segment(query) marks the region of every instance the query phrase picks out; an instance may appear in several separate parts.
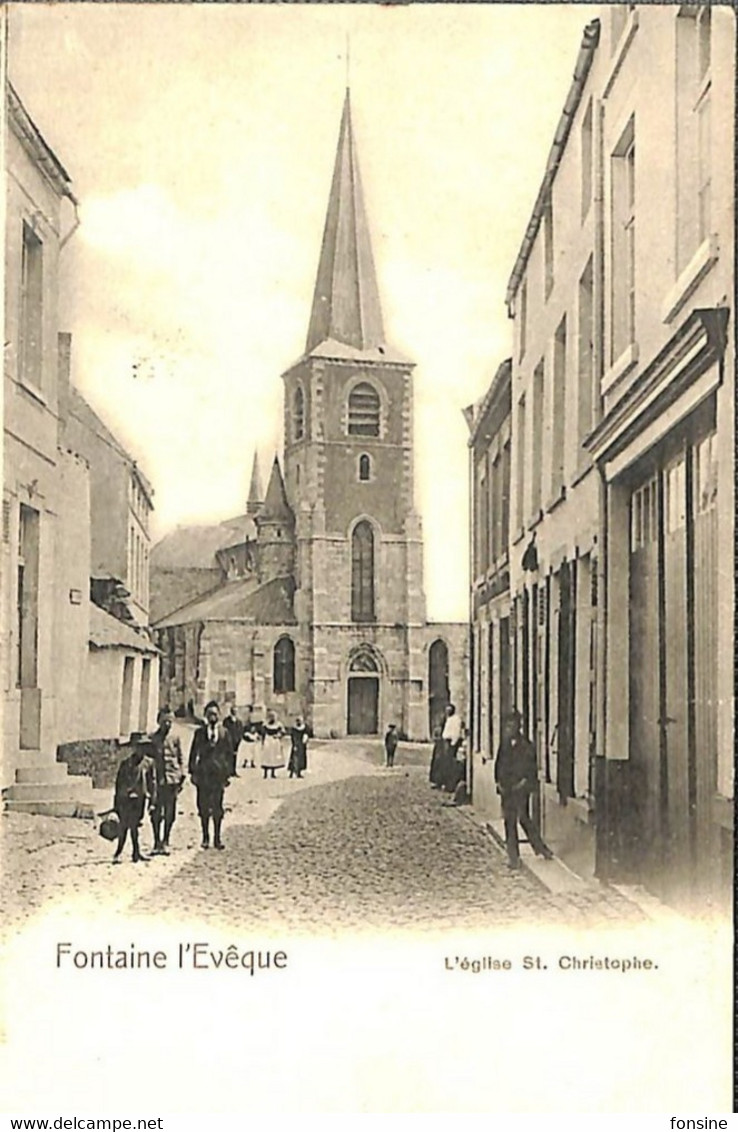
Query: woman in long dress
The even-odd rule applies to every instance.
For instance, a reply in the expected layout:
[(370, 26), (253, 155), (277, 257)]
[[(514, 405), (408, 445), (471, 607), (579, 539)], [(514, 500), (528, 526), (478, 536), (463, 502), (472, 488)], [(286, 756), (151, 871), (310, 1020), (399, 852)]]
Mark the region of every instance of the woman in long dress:
[(429, 773), (429, 778), (432, 788), (437, 789), (441, 788), (444, 783), (444, 759), (446, 746), (445, 741), (442, 736), (442, 729), (439, 724), (434, 728), (433, 735), (433, 747)]
[(308, 730), (301, 716), (297, 716), (295, 726), (290, 730), (291, 744), (291, 749), (288, 767), (290, 779), (294, 776), (300, 779), (307, 765), (307, 747), (309, 735)]
[(281, 738), (284, 732), (281, 724), (277, 719), (274, 710), (268, 710), (266, 722), (262, 725), (261, 750), (260, 764), (263, 770), (264, 780), (268, 777), (275, 778), (277, 769), (284, 767), (285, 763), (282, 747)]

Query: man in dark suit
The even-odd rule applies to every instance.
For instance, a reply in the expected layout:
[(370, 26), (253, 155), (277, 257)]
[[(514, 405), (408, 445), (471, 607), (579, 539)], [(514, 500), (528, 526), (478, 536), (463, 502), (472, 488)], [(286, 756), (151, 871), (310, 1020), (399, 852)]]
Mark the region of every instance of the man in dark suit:
[(522, 731), (522, 719), (519, 712), (514, 710), (508, 714), (503, 724), (503, 736), (497, 753), (494, 771), (497, 790), (501, 797), (509, 867), (517, 870), (520, 866), (518, 824), (519, 822), (536, 854), (550, 860), (554, 854), (543, 840), (529, 812), (529, 801), (531, 793), (536, 789), (538, 776), (537, 760), (534, 746)]
[(202, 829), (202, 849), (210, 847), (209, 824), (211, 817), (213, 822), (213, 843), (216, 850), (225, 848), (220, 837), (223, 817), (223, 795), (233, 769), (233, 751), (229, 734), (219, 721), (219, 706), (216, 701), (210, 701), (205, 707), (205, 723), (198, 728), (194, 735), (190, 751), (188, 771), (197, 793), (197, 807)]

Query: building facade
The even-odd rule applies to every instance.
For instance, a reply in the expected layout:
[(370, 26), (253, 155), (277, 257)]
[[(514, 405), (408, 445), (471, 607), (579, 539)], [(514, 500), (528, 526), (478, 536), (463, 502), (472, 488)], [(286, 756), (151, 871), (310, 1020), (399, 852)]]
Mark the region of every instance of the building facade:
[[(91, 595), (93, 477), (86, 455), (71, 449), (64, 434), (65, 396), (60, 386), (60, 339), (58, 323), (59, 261), (63, 246), (76, 227), (76, 204), (68, 175), (43, 138), (14, 89), (8, 83), (5, 93), (7, 111), (5, 195), (5, 301), (3, 510), (1, 571), (2, 631), (0, 658), (3, 687), (3, 793), (8, 807), (49, 813), (75, 813), (89, 783), (70, 778), (56, 760), (58, 744), (83, 738), (119, 737), (119, 706), (124, 695), (124, 655), (148, 657), (154, 691), (144, 695), (148, 726), (155, 716), (158, 655), (152, 643), (93, 605)], [(116, 687), (100, 682), (96, 651), (99, 618), (107, 619), (106, 646), (120, 649), (120, 680)], [(100, 696), (113, 717), (102, 734), (96, 732)], [(132, 632), (136, 641), (121, 638), (124, 632)]]
[[(386, 341), (347, 95), (344, 107), (305, 352), (284, 374), (284, 476), (276, 460), (263, 505), (253, 516), (257, 531), (252, 573), (156, 623), (159, 629), (175, 636), (160, 636), (169, 673), (176, 672), (174, 689), (164, 680), (163, 697), (192, 699), (199, 706), (212, 695), (277, 707), (288, 714), (301, 710), (318, 736), (379, 734), (390, 721), (406, 736), (425, 740), (451, 696), (465, 712), (467, 625), (429, 625), (424, 607), (422, 530), (413, 495), (413, 365)], [(214, 622), (231, 642), (217, 663)], [(189, 664), (185, 641), (197, 631), (199, 645), (190, 644)]]
[(147, 625), (149, 620), (150, 518), (153, 508), (153, 488), (141, 469), (101, 418), (92, 408), (71, 380), (71, 335), (63, 333), (59, 341), (59, 396), (62, 444), (83, 456), (89, 465), (91, 485), (91, 572), (94, 577), (112, 578), (124, 585), (128, 593), (128, 605), (133, 621), (139, 625)]
[(475, 806), (489, 814), (497, 814), (499, 807), (494, 783), (492, 763), (500, 741), (502, 721), (513, 705), (514, 696), (510, 580), (510, 500), (512, 457), (511, 400), (512, 359), (507, 359), (500, 365), (490, 386), (482, 399), (464, 412), (470, 431), (470, 484), (473, 537), (471, 547), (471, 687), (470, 773)]
[(545, 174), (505, 296), (513, 323), (510, 590), (515, 699), (539, 753), (540, 814), (546, 837), (572, 865), (603, 877), (636, 878), (667, 899), (688, 901), (723, 890), (731, 869), (732, 816), (733, 396), (734, 339), (731, 307), (734, 285), (732, 134), (735, 72), (733, 12), (721, 6), (613, 6), (587, 27)]

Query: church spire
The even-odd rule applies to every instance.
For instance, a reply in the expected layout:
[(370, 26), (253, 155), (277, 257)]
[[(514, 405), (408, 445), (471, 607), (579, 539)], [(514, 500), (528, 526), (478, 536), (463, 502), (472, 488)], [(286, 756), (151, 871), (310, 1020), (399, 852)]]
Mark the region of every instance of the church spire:
[(384, 343), (384, 329), (368, 225), (366, 216), (351, 119), (349, 92), (347, 88), (342, 117), (307, 340), (308, 353), (328, 338), (362, 350), (378, 347)]
[(258, 452), (255, 450), (253, 462), (250, 485), (247, 503), (247, 514), (252, 515), (256, 514), (260, 509), (264, 500), (264, 496), (259, 466), (258, 456)]

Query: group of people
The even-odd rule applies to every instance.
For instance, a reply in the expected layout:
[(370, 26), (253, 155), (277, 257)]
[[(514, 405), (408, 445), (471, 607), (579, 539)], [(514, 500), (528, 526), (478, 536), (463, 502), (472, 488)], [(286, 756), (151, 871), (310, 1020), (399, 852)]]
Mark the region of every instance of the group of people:
[[(549, 860), (555, 855), (544, 841), (530, 811), (530, 801), (538, 783), (538, 769), (535, 747), (524, 733), (522, 715), (516, 710), (511, 710), (503, 720), (501, 741), (495, 757), (494, 774), (496, 789), (500, 797), (504, 827), (508, 866), (514, 870), (520, 869), (520, 856), (518, 826), (522, 829), (535, 854)], [(443, 726), (436, 728), (429, 775), (432, 788), (455, 793), (464, 782), (466, 773), (465, 761), (458, 757), (463, 740), (463, 727), (453, 704), (448, 704)]]
[(465, 762), (458, 757), (464, 738), (463, 726), (454, 704), (450, 703), (446, 706), (444, 723), (434, 728), (433, 745), (429, 776), (432, 789), (439, 789), (454, 794), (465, 777)]
[[(203, 721), (194, 733), (186, 769), (196, 790), (196, 805), (202, 833), (201, 848), (208, 849), (211, 843), (217, 851), (225, 848), (222, 838), (225, 790), (231, 778), (236, 776), (240, 745), (260, 744), (260, 764), (265, 779), (276, 777), (276, 771), (285, 766), (283, 737), (290, 736), (290, 751), (287, 763), (290, 778), (301, 778), (306, 769), (309, 732), (302, 717), (298, 716), (293, 727), (285, 729), (271, 709), (264, 723), (243, 725), (234, 706), (221, 723), (219, 704), (213, 700), (206, 704)], [(118, 865), (129, 833), (132, 846), (132, 860), (136, 863), (147, 860), (140, 850), (139, 831), (148, 805), (154, 841), (152, 855), (168, 855), (171, 830), (176, 819), (178, 796), (186, 780), (184, 758), (179, 738), (171, 733), (174, 716), (168, 707), (159, 712), (157, 730), (151, 735), (140, 735), (135, 738), (131, 754), (123, 759), (118, 769), (114, 792), (113, 808), (119, 819), (119, 832), (113, 863)], [(241, 767), (255, 766), (254, 758), (245, 757)]]

